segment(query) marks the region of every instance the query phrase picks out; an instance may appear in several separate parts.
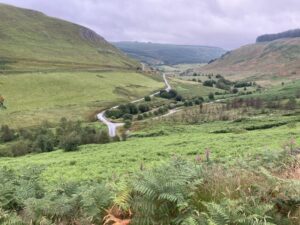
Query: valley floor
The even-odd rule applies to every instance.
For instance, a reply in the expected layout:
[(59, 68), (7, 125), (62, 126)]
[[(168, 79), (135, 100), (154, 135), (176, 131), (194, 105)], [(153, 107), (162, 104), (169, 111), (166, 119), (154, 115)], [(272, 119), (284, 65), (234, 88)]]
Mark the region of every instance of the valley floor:
[(0, 117), (0, 124), (6, 124), (13, 127), (23, 127), (37, 125), (46, 120), (52, 122), (57, 122), (60, 118), (64, 117), (75, 120), (85, 120), (94, 119), (97, 111), (121, 102), (125, 102), (140, 97), (164, 87), (163, 82), (148, 76), (133, 72), (123, 71), (114, 71), (110, 72), (68, 72), (34, 73), (16, 74), (0, 75), (0, 90), (5, 99), (6, 110), (1, 110)]

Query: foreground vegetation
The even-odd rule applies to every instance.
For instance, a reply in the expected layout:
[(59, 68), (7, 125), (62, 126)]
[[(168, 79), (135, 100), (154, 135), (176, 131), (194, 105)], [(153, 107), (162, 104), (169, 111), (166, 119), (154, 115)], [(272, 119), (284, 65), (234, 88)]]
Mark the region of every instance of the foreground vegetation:
[[(205, 157), (196, 156), (194, 161), (185, 161), (175, 155), (170, 163), (166, 163), (155, 169), (147, 169), (141, 165), (140, 170), (130, 177), (126, 176), (121, 179), (114, 179), (108, 182), (93, 179), (82, 183), (62, 180), (55, 186), (51, 188), (40, 182), (41, 178), (41, 168), (33, 167), (17, 172), (10, 169), (0, 169), (0, 183), (0, 218), (1, 224), (10, 225), (33, 224), (91, 224), (124, 225), (129, 224), (144, 225), (173, 225), (177, 224), (188, 225), (209, 225), (214, 224), (218, 225), (231, 224), (238, 225), (255, 224), (259, 225), (286, 224), (299, 224), (299, 194), (300, 187), (298, 181), (289, 178), (296, 178), (299, 165), (299, 160), (296, 155), (298, 151), (293, 140), (285, 150), (271, 155), (266, 155), (252, 166), (246, 165), (224, 166), (217, 163), (210, 158), (210, 152), (206, 151)], [(258, 165), (265, 166), (258, 169)]]

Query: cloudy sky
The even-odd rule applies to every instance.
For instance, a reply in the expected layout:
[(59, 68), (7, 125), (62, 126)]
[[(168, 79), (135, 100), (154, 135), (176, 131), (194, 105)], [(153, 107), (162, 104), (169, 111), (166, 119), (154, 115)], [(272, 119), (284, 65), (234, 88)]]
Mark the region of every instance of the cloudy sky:
[(277, 32), (300, 27), (300, 0), (0, 0), (1, 2), (38, 10), (43, 12), (48, 15), (68, 20), (91, 28), (110, 41), (146, 41), (166, 43), (185, 44), (192, 44), (218, 46), (229, 49), (235, 48), (255, 41), (256, 36), (261, 34)]

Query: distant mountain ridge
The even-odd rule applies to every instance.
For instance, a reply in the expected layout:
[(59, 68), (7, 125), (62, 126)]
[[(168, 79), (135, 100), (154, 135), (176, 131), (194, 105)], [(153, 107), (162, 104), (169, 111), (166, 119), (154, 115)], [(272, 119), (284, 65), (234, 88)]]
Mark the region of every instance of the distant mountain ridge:
[(290, 30), (283, 32), (275, 34), (268, 34), (262, 35), (258, 37), (257, 37), (256, 41), (257, 43), (262, 42), (273, 41), (278, 39), (287, 38), (293, 38), (300, 37), (300, 29), (292, 29), (294, 30)]
[(128, 69), (137, 67), (138, 63), (109, 43), (102, 37), (95, 32), (88, 28), (66, 21), (47, 16), (40, 12), (32, 10), (20, 8), (0, 3), (0, 71), (10, 71), (64, 69), (84, 69), (113, 68), (121, 68)]
[(135, 58), (143, 62), (154, 65), (161, 64), (168, 64), (170, 65), (186, 63), (206, 63), (221, 56), (226, 51), (217, 47), (204, 46), (188, 45), (180, 45), (168, 44), (137, 42), (114, 42), (113, 44), (120, 49), (126, 53), (130, 56)]

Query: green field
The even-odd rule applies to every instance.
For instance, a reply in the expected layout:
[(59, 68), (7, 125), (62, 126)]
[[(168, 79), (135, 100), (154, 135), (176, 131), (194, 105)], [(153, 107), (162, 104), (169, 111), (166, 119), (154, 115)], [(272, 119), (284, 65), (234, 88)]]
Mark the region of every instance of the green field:
[[(40, 166), (46, 169), (43, 174), (43, 180), (52, 184), (61, 180), (77, 181), (95, 179), (105, 180), (114, 177), (119, 177), (137, 170), (142, 164), (147, 168), (157, 165), (161, 162), (172, 158), (175, 154), (187, 158), (193, 159), (199, 153), (203, 158), (206, 147), (211, 150), (213, 159), (226, 164), (235, 163), (240, 160), (244, 162), (253, 158), (253, 156), (262, 153), (272, 154), (272, 152), (282, 151), (283, 145), (293, 137), (297, 139), (299, 145), (300, 130), (299, 116), (262, 115), (238, 122), (230, 121), (219, 121), (194, 125), (175, 124), (171, 122), (166, 122), (158, 120), (149, 121), (144, 127), (146, 129), (133, 133), (134, 137), (125, 142), (114, 143), (103, 145), (88, 145), (80, 147), (80, 151), (76, 152), (67, 153), (60, 150), (54, 152), (32, 155), (16, 158), (4, 158), (0, 160), (0, 164), (11, 168), (20, 169), (24, 167)], [(282, 122), (287, 125), (275, 126), (271, 129), (264, 129), (264, 124), (277, 124)], [(246, 131), (246, 129), (257, 125), (257, 129), (250, 131)]]
[(0, 94), (4, 96), (7, 109), (0, 111), (0, 124), (7, 124), (16, 127), (21, 127), (35, 125), (44, 120), (56, 122), (62, 117), (85, 120), (95, 112), (107, 107), (121, 102), (125, 102), (148, 94), (156, 90), (164, 87), (164, 83), (156, 80), (151, 77), (133, 72), (122, 71), (120, 72), (71, 72), (41, 73), (33, 73), (2, 75), (0, 77)]
[(170, 78), (170, 81), (171, 87), (178, 91), (178, 93), (182, 95), (183, 97), (188, 98), (203, 96), (207, 96), (211, 93), (220, 92), (224, 92), (223, 90), (216, 88), (208, 87), (204, 86), (200, 83), (196, 82), (183, 80), (175, 78)]

